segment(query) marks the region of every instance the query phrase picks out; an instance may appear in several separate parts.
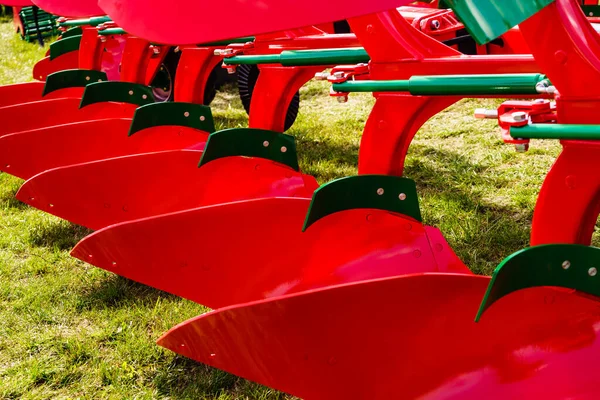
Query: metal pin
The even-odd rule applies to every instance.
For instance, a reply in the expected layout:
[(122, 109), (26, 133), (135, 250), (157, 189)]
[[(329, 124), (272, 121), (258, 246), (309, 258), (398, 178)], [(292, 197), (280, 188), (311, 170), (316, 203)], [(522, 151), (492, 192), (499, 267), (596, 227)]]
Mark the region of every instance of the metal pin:
[(401, 193), (399, 196), (399, 199), (402, 201), (404, 201), (407, 197), (405, 193)]
[(380, 188), (377, 190), (377, 194), (381, 196), (382, 195), (384, 194), (384, 189), (382, 188)]
[(263, 144), (264, 147), (268, 147), (270, 143), (268, 142), (270, 141), (264, 141)]
[(280, 150), (281, 150), (282, 153), (286, 153), (287, 151), (287, 147), (283, 146), (282, 146)]
[(591, 267), (588, 271), (588, 274), (592, 277), (596, 276), (597, 274), (597, 269), (595, 267)]
[(184, 116), (187, 117), (189, 117), (190, 113), (186, 111), (185, 113), (184, 111)]
[(571, 265), (570, 261), (567, 260), (562, 263), (562, 268), (565, 270), (569, 269)]
[(129, 95), (133, 95), (134, 94), (133, 90), (131, 90), (127, 93), (129, 93)]

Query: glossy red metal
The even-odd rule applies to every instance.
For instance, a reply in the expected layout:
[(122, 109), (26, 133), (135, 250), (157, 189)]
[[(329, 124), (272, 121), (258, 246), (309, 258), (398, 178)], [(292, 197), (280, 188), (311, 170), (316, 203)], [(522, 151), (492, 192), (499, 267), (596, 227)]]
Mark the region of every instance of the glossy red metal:
[(123, 156), (153, 152), (197, 147), (198, 143), (206, 142), (208, 133), (184, 127), (172, 126), (155, 127), (144, 130), (128, 138), (128, 133), (132, 120), (128, 118), (87, 121), (49, 127), (6, 135), (0, 138), (0, 170), (23, 179), (28, 179), (40, 173), (53, 168)]
[[(176, 7), (164, 7), (162, 3), (156, 0), (100, 0), (99, 5), (116, 23), (128, 32), (155, 42), (175, 45), (204, 43), (213, 41), (280, 31), (339, 20), (355, 16), (391, 9), (412, 2), (408, 0), (382, 0), (375, 2), (336, 0), (325, 2), (300, 2), (292, 0), (265, 0), (258, 8), (255, 3), (242, 0), (236, 0), (226, 3), (215, 2), (198, 7), (194, 0), (179, 1)], [(206, 18), (207, 15), (226, 15), (227, 23), (218, 18)]]
[(201, 167), (197, 167), (204, 143), (198, 143), (195, 150), (183, 150), (149, 153), (69, 166), (50, 170), (36, 176), (26, 182), (16, 195), (18, 199), (37, 208), (72, 222), (95, 230), (120, 222), (221, 203), (263, 197), (286, 196), (310, 197), (318, 185), (312, 177), (299, 173), (288, 167), (263, 159), (243, 157), (228, 157), (213, 161)]
[(43, 10), (52, 14), (66, 17), (81, 18), (106, 15), (105, 13), (98, 5), (97, 0), (32, 0), (32, 2)]
[[(438, 230), (424, 226), (414, 219), (385, 211), (366, 209), (338, 212), (318, 222), (302, 233), (302, 226), (311, 199), (269, 198), (211, 206), (114, 225), (93, 234), (79, 243), (71, 254), (81, 260), (128, 278), (214, 308), (344, 283), (417, 272), (470, 272), (454, 254)], [(205, 184), (212, 192), (221, 190), (221, 186), (212, 186), (213, 181)], [(246, 177), (242, 176), (235, 184), (243, 185)]]
[(600, 302), (569, 291), (541, 288), (519, 291), (495, 304), (479, 323), (474, 323), (474, 317), (489, 281), (487, 277), (461, 275), (426, 274), (388, 278), (338, 286), (221, 309), (190, 320), (174, 328), (158, 340), (159, 344), (179, 354), (302, 398), (315, 399), (452, 399), (567, 398), (592, 399), (600, 396), (600, 389), (597, 384), (600, 374), (594, 367), (600, 354), (597, 326), (600, 321)]
[(79, 62), (79, 51), (74, 51), (62, 55), (52, 60), (48, 57), (43, 58), (34, 65), (32, 74), (34, 79), (41, 81), (45, 81), (48, 75), (52, 73), (64, 70), (78, 68)]
[(77, 122), (110, 118), (131, 118), (136, 108), (135, 105), (114, 102), (93, 104), (79, 110), (80, 98), (60, 98), (14, 105), (0, 108), (0, 119), (4, 122), (0, 126), (0, 137), (12, 133)]
[(2, 5), (8, 6), (19, 7), (23, 7), (30, 6), (33, 4), (31, 0), (2, 0)]

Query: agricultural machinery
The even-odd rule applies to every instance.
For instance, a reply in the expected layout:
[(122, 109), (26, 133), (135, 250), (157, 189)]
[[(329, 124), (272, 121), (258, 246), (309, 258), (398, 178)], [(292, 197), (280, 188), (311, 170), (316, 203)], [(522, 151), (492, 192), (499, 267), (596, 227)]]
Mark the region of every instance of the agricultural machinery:
[[(437, 7), (400, 0), (319, 3), (267, 0), (261, 6), (244, 1), (206, 3), (178, 0), (177, 7), (163, 9), (157, 1), (135, 0), (66, 1), (38, 0), (40, 8), (67, 17), (59, 20), (65, 33), (50, 49), (50, 60), (77, 53), (77, 66), (62, 69), (48, 60), (38, 82), (0, 87), (0, 115), (11, 116), (0, 129), (0, 170), (27, 180), (16, 197), (34, 207), (95, 231), (72, 250), (72, 256), (105, 270), (209, 307), (214, 310), (180, 324), (158, 338), (158, 344), (178, 354), (299, 397), (311, 399), (366, 399), (597, 398), (600, 394), (594, 362), (600, 354), (597, 325), (600, 321), (600, 249), (589, 246), (600, 208), (599, 125), (600, 37), (594, 24), (599, 5), (571, 0), (445, 0)], [(490, 277), (476, 275), (456, 256), (440, 230), (423, 224), (416, 183), (404, 175), (404, 162), (417, 131), (430, 118), (463, 98), (510, 98), (496, 110), (480, 110), (478, 116), (497, 118), (505, 141), (527, 151), (531, 139), (560, 139), (563, 149), (542, 185), (532, 223), (531, 246), (505, 258)], [(376, 100), (362, 134), (357, 175), (322, 184), (300, 170), (297, 154), (304, 151), (286, 131), (298, 113), (299, 89), (314, 76), (331, 82), (331, 95), (344, 103), (353, 92), (372, 92)], [(209, 105), (215, 92), (217, 71), (237, 71), (250, 127), (216, 130)], [(346, 19), (352, 33), (336, 33), (330, 22)], [(199, 17), (227, 13), (229, 22)], [(170, 56), (176, 59), (176, 71), (168, 67)], [(171, 91), (159, 73), (166, 70)]]

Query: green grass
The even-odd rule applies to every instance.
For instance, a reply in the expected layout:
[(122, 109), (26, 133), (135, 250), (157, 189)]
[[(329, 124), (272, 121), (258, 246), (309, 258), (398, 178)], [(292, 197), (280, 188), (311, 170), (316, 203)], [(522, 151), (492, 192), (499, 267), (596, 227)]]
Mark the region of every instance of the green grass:
[[(85, 398), (131, 398), (278, 399), (286, 396), (180, 357), (155, 345), (154, 341), (165, 331), (176, 324), (206, 311), (203, 307), (121, 278), (72, 259), (68, 254), (70, 248), (89, 232), (21, 204), (13, 198), (22, 181), (0, 172), (0, 399)], [(557, 142), (536, 141), (530, 153), (520, 154), (501, 142), (496, 122), (475, 120), (472, 115), (474, 109), (481, 106), (493, 107), (499, 102), (466, 100), (433, 118), (415, 138), (406, 165), (406, 176), (417, 181), (425, 222), (440, 228), (459, 256), (477, 273), (489, 274), (504, 257), (527, 245), (535, 199), (545, 175), (560, 149)], [(321, 82), (311, 82), (302, 91), (301, 113), (291, 132), (297, 139), (301, 166), (306, 173), (315, 175), (321, 183), (342, 176), (355, 174), (361, 132), (373, 103), (371, 95), (352, 95), (349, 104), (340, 104), (327, 96), (328, 86)], [(12, 25), (5, 19), (0, 25), (0, 85), (29, 80), (33, 63), (43, 55), (45, 49), (20, 41), (12, 32)], [(218, 128), (245, 126), (248, 120), (232, 88), (220, 94), (213, 105)]]

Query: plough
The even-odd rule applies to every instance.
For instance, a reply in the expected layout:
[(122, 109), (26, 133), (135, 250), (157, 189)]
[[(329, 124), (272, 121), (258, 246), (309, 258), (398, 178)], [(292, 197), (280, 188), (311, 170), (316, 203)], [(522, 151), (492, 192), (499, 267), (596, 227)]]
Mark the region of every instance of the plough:
[[(410, 1), (326, 2), (316, 8), (292, 1), (266, 0), (260, 9), (253, 2), (207, 3), (202, 9), (190, 0), (179, 0), (176, 7), (159, 12), (153, 0), (102, 0), (79, 5), (85, 17), (108, 14), (119, 27), (83, 28), (83, 36), (97, 47), (79, 45), (79, 59), (93, 60), (94, 67), (48, 75), (43, 92), (65, 91), (67, 96), (0, 107), (2, 116), (40, 112), (41, 118), (11, 122), (0, 128), (0, 170), (28, 179), (16, 197), (44, 211), (95, 230), (72, 250), (74, 258), (209, 307), (215, 310), (182, 323), (157, 340), (160, 345), (192, 359), (302, 398), (450, 399), (513, 398), (598, 398), (598, 373), (593, 364), (600, 354), (597, 328), (600, 318), (599, 249), (589, 246), (600, 207), (600, 171), (596, 165), (600, 135), (597, 86), (600, 76), (600, 37), (590, 22), (594, 10), (574, 0), (444, 0), (455, 12), (396, 8)], [(404, 162), (414, 135), (429, 118), (465, 97), (512, 98), (496, 111), (480, 110), (480, 116), (498, 118), (504, 140), (525, 151), (533, 138), (561, 139), (563, 150), (544, 182), (533, 217), (531, 247), (506, 257), (490, 277), (475, 275), (454, 253), (440, 230), (423, 224), (415, 182), (403, 176)], [(377, 100), (363, 132), (357, 175), (320, 185), (299, 169), (294, 137), (280, 133), (292, 123), (289, 109), (302, 85), (325, 67), (333, 67), (324, 77), (332, 83), (332, 95), (344, 101), (351, 92), (372, 92)], [(247, 87), (251, 127), (216, 131), (207, 101), (207, 80), (225, 56), (224, 67), (258, 64), (261, 74)], [(156, 102), (149, 86), (170, 47), (149, 41), (176, 46), (181, 56), (175, 78), (174, 102)], [(126, 35), (119, 81), (109, 80), (97, 55), (104, 35)], [(329, 35), (312, 25), (347, 18), (353, 34)], [(216, 15), (227, 10), (232, 21), (207, 20), (200, 30), (194, 24), (201, 12)], [(44, 5), (74, 16), (66, 2), (47, 0)], [(454, 41), (464, 26), (470, 41)]]

